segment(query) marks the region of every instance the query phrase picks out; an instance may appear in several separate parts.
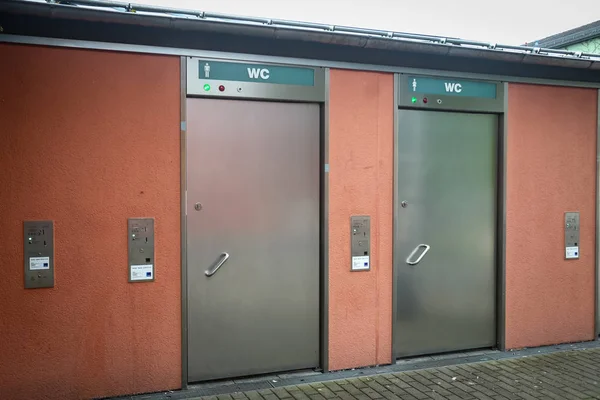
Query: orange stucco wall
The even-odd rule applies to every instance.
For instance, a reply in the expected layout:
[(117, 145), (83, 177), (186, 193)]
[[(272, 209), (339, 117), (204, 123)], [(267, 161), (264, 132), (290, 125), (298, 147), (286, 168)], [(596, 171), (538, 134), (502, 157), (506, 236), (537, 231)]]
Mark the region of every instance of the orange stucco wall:
[[(179, 172), (179, 58), (9, 45), (0, 45), (0, 243), (0, 399), (76, 399), (179, 388), (181, 370)], [(24, 290), (23, 285), (23, 220), (52, 219), (55, 225), (55, 288)], [(127, 284), (127, 217), (154, 217), (156, 236), (156, 282)]]
[[(510, 84), (508, 94), (507, 191), (506, 248), (506, 342), (507, 349), (592, 339), (594, 326), (595, 204), (595, 187), (597, 104), (597, 90), (588, 89)], [(580, 260), (564, 260), (564, 215), (566, 211), (580, 211)]]
[[(393, 75), (389, 74), (335, 70), (330, 71), (329, 154), (330, 169), (329, 176), (329, 369), (334, 370), (362, 366), (391, 363), (392, 262), (393, 184)], [(351, 215), (371, 215), (371, 270), (363, 272), (350, 272), (350, 219)]]

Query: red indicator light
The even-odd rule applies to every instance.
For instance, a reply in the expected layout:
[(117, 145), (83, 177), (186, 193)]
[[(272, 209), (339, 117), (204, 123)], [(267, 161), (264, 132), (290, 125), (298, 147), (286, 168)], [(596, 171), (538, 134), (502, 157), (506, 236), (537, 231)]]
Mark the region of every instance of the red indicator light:
[(426, 104), (428, 103), (428, 99), (427, 98), (423, 98), (423, 103)]
[(226, 88), (222, 85), (220, 85), (218, 89), (219, 89), (219, 91), (223, 92), (225, 89)]

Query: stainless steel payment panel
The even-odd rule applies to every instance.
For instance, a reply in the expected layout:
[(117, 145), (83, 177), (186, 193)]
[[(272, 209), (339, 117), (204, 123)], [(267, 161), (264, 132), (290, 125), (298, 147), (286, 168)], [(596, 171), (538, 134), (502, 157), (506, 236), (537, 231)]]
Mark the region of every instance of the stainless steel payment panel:
[(54, 286), (54, 248), (53, 221), (24, 221), (24, 284), (25, 288), (49, 288)]
[(361, 271), (370, 270), (370, 216), (351, 216), (351, 271)]
[(580, 255), (579, 247), (580, 241), (580, 217), (579, 212), (565, 212), (565, 223), (564, 227), (565, 231), (565, 259), (578, 259)]
[(141, 282), (154, 281), (155, 277), (154, 240), (154, 218), (128, 218), (128, 267), (128, 282)]
[(187, 96), (194, 96), (228, 98), (259, 98), (266, 99), (317, 102), (325, 101), (325, 69), (300, 66), (293, 66), (270, 64), (263, 64), (233, 61), (228, 61), (191, 57), (187, 58)]
[(398, 105), (402, 108), (415, 108), (433, 110), (457, 110), (499, 113), (503, 112), (504, 104), (504, 89), (502, 83), (451, 77), (437, 77), (408, 74), (399, 75)]

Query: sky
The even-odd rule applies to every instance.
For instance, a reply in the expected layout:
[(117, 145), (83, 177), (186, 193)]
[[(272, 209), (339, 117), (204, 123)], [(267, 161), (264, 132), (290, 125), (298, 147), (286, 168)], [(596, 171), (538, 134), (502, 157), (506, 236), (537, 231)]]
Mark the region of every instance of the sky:
[(297, 0), (135, 0), (134, 3), (166, 6), (171, 7), (249, 16), (284, 19), (396, 31), (462, 38), (502, 44), (522, 44), (589, 23), (600, 19), (600, 7), (595, 0), (497, 0), (489, 3), (484, 0)]

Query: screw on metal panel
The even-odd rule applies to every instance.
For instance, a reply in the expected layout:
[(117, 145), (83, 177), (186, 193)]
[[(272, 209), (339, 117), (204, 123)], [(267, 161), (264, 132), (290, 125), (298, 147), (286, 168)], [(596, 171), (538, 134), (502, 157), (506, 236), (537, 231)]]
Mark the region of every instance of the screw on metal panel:
[(194, 208), (196, 211), (200, 211), (202, 208), (203, 207), (201, 203), (195, 203)]
[(406, 201), (402, 201), (401, 204), (402, 208), (406, 208), (407, 207), (407, 203)]

